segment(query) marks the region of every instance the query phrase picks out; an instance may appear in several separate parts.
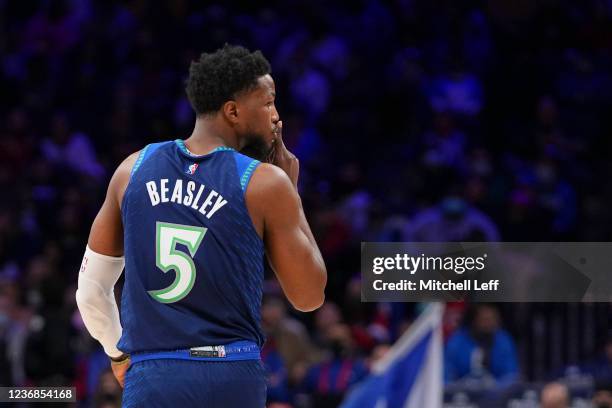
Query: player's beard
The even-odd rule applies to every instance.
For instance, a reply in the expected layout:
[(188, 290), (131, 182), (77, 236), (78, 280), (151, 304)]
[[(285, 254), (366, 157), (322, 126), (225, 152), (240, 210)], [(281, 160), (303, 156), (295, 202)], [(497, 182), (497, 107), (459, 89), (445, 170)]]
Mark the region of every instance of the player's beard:
[(274, 146), (268, 146), (263, 136), (251, 133), (244, 137), (244, 139), (246, 142), (245, 146), (240, 150), (240, 154), (241, 153), (263, 162), (266, 162)]

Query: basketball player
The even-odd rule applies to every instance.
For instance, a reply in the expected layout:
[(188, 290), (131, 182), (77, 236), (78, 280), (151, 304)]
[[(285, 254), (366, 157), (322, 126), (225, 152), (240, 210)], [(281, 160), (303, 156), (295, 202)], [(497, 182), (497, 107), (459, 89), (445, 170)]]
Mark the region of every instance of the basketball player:
[[(304, 215), (297, 189), (299, 162), (284, 146), (281, 132), (282, 124), (275, 106), (275, 87), (268, 62), (259, 51), (251, 53), (245, 48), (227, 45), (211, 54), (204, 54), (191, 64), (186, 90), (197, 117), (193, 132), (188, 139), (150, 144), (126, 159), (118, 168), (110, 181), (105, 202), (93, 223), (78, 280), (77, 303), (89, 332), (100, 342), (111, 359), (114, 374), (124, 388), (123, 407), (264, 407), (266, 394), (265, 373), (258, 353), (264, 341), (260, 325), (264, 256), (265, 252), (289, 301), (299, 311), (311, 311), (323, 304), (327, 270)], [(113, 288), (125, 265), (126, 272), (120, 321)], [(239, 152), (248, 152), (257, 160)]]

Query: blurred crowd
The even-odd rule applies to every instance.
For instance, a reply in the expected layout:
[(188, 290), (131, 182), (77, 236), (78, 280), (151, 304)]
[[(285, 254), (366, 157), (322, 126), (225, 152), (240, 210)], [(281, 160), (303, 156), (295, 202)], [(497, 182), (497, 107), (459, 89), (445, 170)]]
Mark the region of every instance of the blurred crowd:
[[(194, 118), (183, 88), (190, 60), (227, 42), (261, 50), (272, 64), (286, 143), (301, 160), (300, 191), (308, 217), (327, 264), (329, 279), (326, 304), (311, 316), (289, 310), (273, 278), (267, 282), (262, 317), (268, 340), (261, 354), (269, 371), (269, 402), (275, 407), (335, 407), (418, 315), (421, 305), (360, 303), (359, 252), (361, 241), (611, 241), (612, 214), (607, 205), (612, 197), (608, 137), (612, 129), (612, 4), (611, 0), (465, 0), (364, 0), (338, 3), (319, 0), (215, 3), (188, 1), (0, 0), (0, 385), (76, 385), (80, 400), (95, 407), (116, 407), (121, 396), (100, 346), (88, 336), (74, 302), (76, 276), (92, 220), (101, 204), (110, 175), (123, 158), (153, 141), (189, 137)], [(469, 379), (499, 395), (522, 381), (540, 382), (588, 376), (585, 400), (595, 396), (612, 408), (612, 346), (610, 305), (472, 305), (448, 304), (445, 317), (445, 379), (455, 407), (476, 397)], [(543, 387), (541, 398), (571, 398), (571, 380)], [(540, 397), (539, 389), (514, 401), (526, 404)]]

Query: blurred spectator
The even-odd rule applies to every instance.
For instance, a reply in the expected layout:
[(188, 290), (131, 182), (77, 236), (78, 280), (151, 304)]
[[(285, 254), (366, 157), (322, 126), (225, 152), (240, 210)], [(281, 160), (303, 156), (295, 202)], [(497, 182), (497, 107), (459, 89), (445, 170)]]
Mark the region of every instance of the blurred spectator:
[(612, 332), (609, 333), (603, 346), (600, 355), (595, 359), (584, 364), (582, 368), (583, 372), (592, 376), (595, 381), (604, 383), (607, 382), (612, 383)]
[(108, 407), (121, 407), (121, 401), (122, 391), (121, 387), (115, 379), (110, 368), (101, 375), (98, 387), (93, 397), (93, 406), (97, 408)]
[(535, 136), (539, 146), (532, 147), (538, 147), (540, 151), (552, 158), (561, 161), (566, 161), (574, 159), (576, 155), (583, 149), (584, 142), (571, 139), (565, 134), (562, 126), (557, 101), (552, 97), (548, 95), (541, 97), (538, 102), (537, 111), (537, 122), (535, 128)]
[(366, 352), (370, 352), (377, 342), (382, 342), (389, 341), (389, 327), (387, 319), (383, 320), (370, 317), (371, 308), (361, 302), (361, 280), (359, 276), (354, 276), (347, 285), (344, 301), (344, 313), (351, 330), (351, 334), (357, 348)]
[(560, 383), (554, 382), (546, 385), (543, 389), (541, 393), (541, 408), (569, 408), (570, 399), (568, 390), (566, 386)]
[(348, 388), (363, 379), (367, 374), (367, 369), (364, 363), (353, 356), (354, 350), (349, 328), (345, 325), (340, 323), (334, 323), (327, 328), (324, 335), (326, 349), (331, 352), (324, 361), (313, 366), (308, 371), (303, 382), (303, 390), (312, 396), (312, 403), (315, 407), (327, 408), (336, 407), (343, 399)]
[(425, 166), (430, 168), (445, 167), (451, 168), (460, 171), (463, 169), (465, 157), (466, 139), (465, 135), (455, 127), (454, 118), (447, 112), (437, 112), (434, 116), (434, 128), (424, 134), (423, 139), (424, 147), (423, 162)]
[(375, 346), (367, 361), (367, 365), (368, 371), (371, 371), (373, 366), (387, 355), (387, 353), (390, 349), (390, 345), (386, 344), (380, 344)]
[(291, 90), (290, 88), (292, 98), (300, 105), (302, 106), (304, 110), (309, 123), (316, 123), (321, 115), (325, 112), (328, 106), (330, 95), (329, 83), (326, 77), (316, 69), (306, 67), (300, 75), (292, 81)]
[(454, 302), (447, 302), (446, 306), (444, 310), (443, 321), (443, 335), (444, 339), (447, 339), (460, 327), (461, 323), (464, 319), (465, 312), (467, 307), (465, 301), (458, 301)]
[(612, 382), (608, 381), (601, 381), (596, 383), (593, 398), (592, 397), (593, 408), (612, 408)]
[(315, 326), (316, 330), (315, 335), (315, 342), (321, 347), (327, 340), (329, 332), (335, 327), (342, 322), (343, 318), (340, 309), (334, 302), (326, 301), (315, 313)]
[(280, 402), (287, 403), (292, 400), (286, 367), (282, 357), (276, 348), (276, 340), (268, 340), (261, 351), (261, 358), (267, 372), (267, 402), (269, 403)]
[(29, 314), (27, 310), (20, 307), (18, 301), (18, 287), (14, 284), (0, 281), (0, 384), (6, 385), (19, 386), (25, 385), (24, 359), (25, 345), (25, 341), (28, 329)]
[(483, 94), (482, 85), (478, 77), (463, 70), (460, 63), (456, 63), (455, 69), (449, 75), (442, 75), (432, 80), (427, 90), (431, 106), (437, 111), (449, 111), (467, 116), (473, 116), (479, 113), (483, 104)]
[(499, 241), (499, 234), (496, 226), (490, 218), (477, 209), (470, 206), (467, 202), (460, 198), (451, 196), (442, 201), (439, 205), (422, 211), (416, 215), (405, 227), (403, 240), (407, 242), (432, 242), (465, 241), (483, 242), (488, 241)]
[(97, 162), (94, 149), (88, 136), (82, 133), (71, 131), (67, 117), (63, 114), (59, 113), (53, 117), (51, 125), (51, 137), (43, 141), (42, 146), (42, 150), (45, 157), (48, 161), (57, 165), (64, 165), (81, 174), (89, 176), (93, 178), (101, 178), (104, 174), (104, 170), (101, 165)]
[(265, 357), (264, 362), (274, 369), (275, 374), (272, 379), (282, 387), (288, 386), (287, 382), (297, 383), (303, 378), (307, 366), (319, 358), (316, 351), (311, 343), (309, 335), (304, 325), (297, 320), (288, 316), (285, 301), (277, 296), (269, 296), (264, 299), (262, 310), (262, 324), (267, 337), (267, 342), (262, 353)]
[(451, 382), (467, 378), (483, 379), (492, 377), (498, 385), (502, 386), (517, 381), (519, 372), (517, 357), (514, 342), (508, 333), (500, 327), (500, 320), (498, 311), (494, 306), (485, 304), (476, 304), (466, 318), (466, 324), (450, 337), (445, 347), (445, 382)]

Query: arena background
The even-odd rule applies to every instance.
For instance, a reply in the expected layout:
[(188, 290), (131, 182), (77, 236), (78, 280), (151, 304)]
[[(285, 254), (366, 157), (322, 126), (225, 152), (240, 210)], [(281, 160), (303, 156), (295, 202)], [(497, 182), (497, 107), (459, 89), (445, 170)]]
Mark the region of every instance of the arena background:
[[(267, 280), (263, 316), (268, 342), (262, 354), (270, 372), (269, 404), (275, 407), (335, 407), (352, 385), (417, 316), (423, 305), (360, 303), (359, 250), (361, 241), (611, 241), (609, 140), (612, 128), (612, 1), (492, 0), (371, 0), (340, 2), (298, 0), (218, 3), (187, 1), (0, 0), (0, 385), (75, 385), (83, 407), (120, 407), (120, 392), (101, 348), (85, 331), (74, 301), (76, 278), (91, 222), (101, 204), (110, 175), (124, 157), (153, 141), (188, 137), (195, 119), (183, 90), (190, 60), (227, 42), (261, 50), (272, 64), (286, 144), (301, 160), (300, 190), (308, 217), (327, 264), (329, 275), (326, 305), (314, 314), (300, 314), (288, 308), (274, 279)], [(513, 359), (512, 354), (486, 355), (479, 370), (461, 378), (448, 373), (445, 399), (449, 407), (492, 406), (492, 401), (512, 401), (514, 407), (534, 406), (545, 383), (559, 379), (569, 388), (574, 407), (586, 407), (597, 391), (612, 390), (612, 333), (610, 304), (496, 304), (505, 338), (516, 347), (516, 368), (491, 379), (487, 369), (495, 358)], [(445, 344), (479, 313), (472, 304), (447, 304), (444, 322)], [(326, 363), (331, 358), (342, 362), (340, 374)]]

